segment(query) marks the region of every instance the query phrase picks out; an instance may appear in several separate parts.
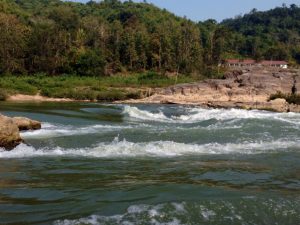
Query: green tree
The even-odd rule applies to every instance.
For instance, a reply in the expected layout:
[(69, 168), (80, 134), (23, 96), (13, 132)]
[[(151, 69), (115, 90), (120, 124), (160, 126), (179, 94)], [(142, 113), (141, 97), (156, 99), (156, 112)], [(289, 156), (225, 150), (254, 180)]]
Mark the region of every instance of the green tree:
[(105, 61), (100, 51), (97, 51), (89, 49), (80, 54), (78, 57), (74, 66), (77, 74), (83, 76), (102, 76), (104, 73)]
[(26, 72), (25, 69), (25, 55), (27, 48), (28, 41), (28, 37), (30, 33), (30, 28), (19, 21), (16, 16), (2, 13), (0, 13), (0, 69), (1, 73), (22, 73)]

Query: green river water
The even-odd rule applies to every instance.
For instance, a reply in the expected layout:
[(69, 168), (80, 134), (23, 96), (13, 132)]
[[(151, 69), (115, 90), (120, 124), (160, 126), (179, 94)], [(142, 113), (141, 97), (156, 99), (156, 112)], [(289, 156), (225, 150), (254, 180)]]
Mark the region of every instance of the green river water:
[(23, 144), (8, 152), (0, 149), (0, 224), (167, 224), (171, 225), (188, 224), (239, 224), (296, 225), (300, 224), (300, 114), (292, 113), (276, 113), (272, 112), (216, 109), (204, 109), (195, 107), (166, 105), (123, 105), (87, 103), (0, 103), (0, 113), (10, 116), (23, 116), (42, 121), (42, 130), (23, 132), (22, 136), (28, 145)]

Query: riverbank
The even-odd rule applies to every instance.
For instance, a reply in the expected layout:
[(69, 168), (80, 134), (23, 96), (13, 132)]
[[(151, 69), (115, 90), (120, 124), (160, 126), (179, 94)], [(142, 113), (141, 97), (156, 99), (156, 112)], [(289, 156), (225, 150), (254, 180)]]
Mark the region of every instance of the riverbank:
[(120, 101), (123, 103), (162, 103), (171, 104), (194, 105), (198, 105), (206, 107), (219, 108), (230, 108), (253, 109), (265, 110), (281, 112), (300, 112), (300, 107), (299, 103), (300, 97), (300, 72), (297, 70), (287, 70), (267, 68), (249, 68), (251, 69), (233, 70), (226, 72), (223, 79), (213, 79), (187, 84), (180, 84), (166, 88), (160, 90), (151, 96), (143, 99), (124, 101)]
[(118, 76), (103, 78), (79, 77), (66, 76), (60, 77), (6, 77), (1, 84), (1, 89), (8, 93), (13, 93), (5, 99), (8, 101), (15, 101), (19, 102), (28, 101), (51, 102), (94, 101), (96, 102), (101, 101), (136, 104), (140, 103), (147, 104), (163, 104), (198, 105), (198, 106), (216, 108), (226, 108), (255, 109), (282, 112), (300, 112), (300, 74), (299, 70), (287, 70), (267, 68), (250, 68), (241, 70), (233, 70), (229, 71), (224, 74), (224, 79), (210, 79), (202, 81), (194, 82), (193, 78), (181, 76), (177, 81), (179, 84), (173, 85), (176, 81), (176, 77), (168, 77), (149, 72), (143, 75)]
[(17, 95), (12, 95), (7, 97), (6, 101), (17, 102), (25, 102), (30, 101), (28, 102), (33, 102), (37, 101), (38, 102), (72, 102), (76, 101), (75, 99), (65, 98), (53, 98), (42, 96), (38, 94), (37, 95), (33, 95), (15, 94)]
[(146, 73), (134, 74), (121, 74), (113, 76), (103, 77), (84, 77), (67, 75), (55, 76), (38, 75), (28, 76), (5, 76), (1, 77), (0, 88), (0, 100), (21, 101), (110, 101), (143, 98), (152, 94), (153, 90), (159, 88), (167, 87), (176, 83), (188, 83), (196, 80), (194, 78), (180, 75), (177, 78), (173, 76), (170, 77), (161, 75), (153, 72), (144, 72)]

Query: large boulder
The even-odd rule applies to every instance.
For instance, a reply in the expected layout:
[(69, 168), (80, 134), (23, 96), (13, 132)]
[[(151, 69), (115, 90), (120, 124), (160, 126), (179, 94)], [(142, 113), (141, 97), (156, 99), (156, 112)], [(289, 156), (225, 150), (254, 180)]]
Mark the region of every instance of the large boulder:
[(0, 115), (0, 148), (4, 148), (8, 150), (10, 150), (17, 146), (18, 145), (23, 142), (22, 138), (20, 136), (19, 130), (18, 126), (14, 123), (13, 119), (10, 118), (2, 115)]
[(33, 120), (23, 117), (16, 117), (12, 118), (14, 122), (18, 127), (20, 131), (29, 130), (36, 130), (41, 129), (41, 123), (38, 121)]
[(270, 101), (271, 107), (274, 110), (278, 112), (285, 112), (289, 111), (289, 105), (285, 99), (277, 98), (279, 99), (277, 99)]

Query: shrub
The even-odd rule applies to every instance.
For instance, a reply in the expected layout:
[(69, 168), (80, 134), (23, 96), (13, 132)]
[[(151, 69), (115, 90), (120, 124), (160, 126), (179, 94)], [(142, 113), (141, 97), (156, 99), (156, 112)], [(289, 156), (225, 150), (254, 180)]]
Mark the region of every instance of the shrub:
[(130, 92), (126, 93), (126, 98), (131, 99), (137, 99), (141, 98), (142, 95), (140, 91), (136, 91), (138, 92)]
[(5, 101), (7, 99), (8, 95), (6, 91), (2, 89), (0, 89), (0, 101)]
[(76, 71), (78, 75), (85, 76), (98, 76), (103, 74), (104, 73), (104, 69), (105, 61), (100, 51), (88, 50), (87, 51), (81, 54), (78, 59), (75, 65)]
[(145, 73), (140, 75), (138, 79), (139, 81), (148, 80), (160, 79), (164, 79), (165, 77), (159, 74), (158, 74), (155, 72), (150, 71), (150, 72)]
[(285, 94), (281, 92), (277, 92), (276, 94), (272, 94), (269, 99), (270, 100), (274, 100), (280, 98), (285, 99), (288, 103), (293, 104), (295, 104), (300, 105), (300, 95), (298, 94)]
[(122, 91), (118, 90), (110, 90), (108, 91), (103, 91), (98, 93), (97, 100), (100, 101), (111, 101), (124, 100), (126, 99), (126, 95)]

